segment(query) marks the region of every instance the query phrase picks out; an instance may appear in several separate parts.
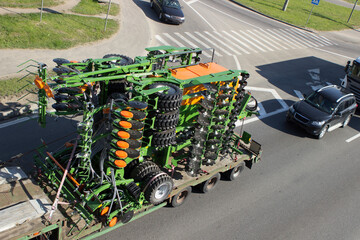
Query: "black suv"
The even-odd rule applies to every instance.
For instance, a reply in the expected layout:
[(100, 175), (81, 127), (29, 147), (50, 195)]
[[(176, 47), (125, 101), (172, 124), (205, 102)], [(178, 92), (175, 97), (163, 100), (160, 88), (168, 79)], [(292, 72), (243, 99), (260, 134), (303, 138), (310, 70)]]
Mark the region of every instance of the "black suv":
[(303, 100), (297, 102), (290, 107), (286, 116), (287, 121), (296, 123), (305, 129), (309, 133), (320, 139), (324, 136), (327, 131), (331, 131), (339, 127), (345, 127), (348, 123), (356, 110), (357, 106), (354, 95), (351, 93), (347, 94), (341, 91), (340, 87), (333, 85), (329, 86), (323, 87), (313, 92)]

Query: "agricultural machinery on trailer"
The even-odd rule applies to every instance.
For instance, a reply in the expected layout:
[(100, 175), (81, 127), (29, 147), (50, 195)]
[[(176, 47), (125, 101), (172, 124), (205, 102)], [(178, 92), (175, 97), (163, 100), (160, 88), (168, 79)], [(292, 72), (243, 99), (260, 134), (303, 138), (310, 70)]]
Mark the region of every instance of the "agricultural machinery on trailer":
[[(239, 135), (234, 133), (237, 121), (245, 119), (255, 113), (257, 105), (250, 105), (248, 101), (257, 102), (244, 88), (247, 84), (248, 72), (239, 70), (229, 70), (213, 62), (200, 63), (201, 49), (163, 47), (147, 48), (148, 56), (133, 59), (122, 55), (107, 55), (100, 59), (88, 59), (80, 62), (57, 58), (53, 60), (57, 65), (54, 69), (57, 77), (48, 77), (46, 64), (39, 63), (35, 84), (38, 88), (38, 104), (39, 124), (46, 126), (46, 115), (82, 115), (82, 119), (77, 126), (77, 137), (64, 143), (62, 149), (50, 153), (44, 145), (38, 149), (35, 159), (37, 185), (29, 182), (35, 189), (39, 185), (51, 200), (52, 206), (37, 224), (19, 229), (9, 228), (0, 233), (0, 239), (21, 237), (25, 239), (42, 236), (54, 239), (64, 239), (93, 238), (168, 204), (175, 207), (181, 205), (191, 192), (192, 187), (197, 187), (204, 192), (212, 190), (222, 175), (233, 181), (245, 166), (249, 168), (260, 159), (261, 145), (251, 139), (250, 134), (241, 130)], [(52, 107), (55, 111), (51, 112), (47, 109), (49, 98), (53, 101)]]

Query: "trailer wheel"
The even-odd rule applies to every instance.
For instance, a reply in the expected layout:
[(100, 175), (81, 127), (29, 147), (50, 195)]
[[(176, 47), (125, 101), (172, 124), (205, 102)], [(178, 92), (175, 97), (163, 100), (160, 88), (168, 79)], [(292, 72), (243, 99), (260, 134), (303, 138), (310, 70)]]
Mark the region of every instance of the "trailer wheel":
[(118, 54), (108, 54), (102, 57), (104, 58), (121, 57), (121, 59), (119, 59), (121, 60), (111, 61), (107, 63), (112, 63), (116, 65), (122, 66), (129, 65), (134, 63), (133, 59), (127, 56)]
[(217, 173), (211, 177), (207, 180), (201, 184), (200, 185), (200, 190), (204, 193), (206, 193), (212, 191), (217, 185), (221, 177), (220, 173)]
[(136, 182), (139, 182), (143, 180), (149, 174), (153, 172), (157, 172), (160, 171), (159, 167), (154, 162), (150, 161), (143, 161), (135, 167), (132, 171), (130, 175)]
[(191, 193), (192, 190), (190, 186), (187, 187), (183, 189), (178, 193), (172, 197), (171, 204), (172, 207), (177, 207), (185, 203), (185, 202)]
[(171, 192), (173, 187), (173, 182), (170, 176), (167, 174), (163, 172), (159, 171), (160, 172), (154, 172), (148, 175), (147, 175), (146, 179), (144, 183), (146, 185), (143, 191), (144, 191), (144, 195), (146, 200), (155, 205), (157, 205), (164, 201), (168, 196)]
[(239, 177), (241, 172), (242, 172), (245, 166), (244, 162), (241, 163), (233, 168), (225, 172), (224, 175), (228, 180), (233, 181)]

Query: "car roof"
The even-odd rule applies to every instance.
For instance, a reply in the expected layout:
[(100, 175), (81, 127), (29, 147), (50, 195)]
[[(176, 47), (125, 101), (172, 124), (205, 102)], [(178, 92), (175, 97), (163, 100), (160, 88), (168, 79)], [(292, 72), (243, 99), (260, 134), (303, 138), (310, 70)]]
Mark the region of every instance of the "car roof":
[(334, 85), (329, 85), (331, 86), (326, 86), (317, 90), (320, 94), (328, 99), (333, 102), (336, 102), (341, 101), (339, 100), (348, 96), (352, 96), (354, 94), (347, 94), (342, 91), (341, 90), (338, 86)]

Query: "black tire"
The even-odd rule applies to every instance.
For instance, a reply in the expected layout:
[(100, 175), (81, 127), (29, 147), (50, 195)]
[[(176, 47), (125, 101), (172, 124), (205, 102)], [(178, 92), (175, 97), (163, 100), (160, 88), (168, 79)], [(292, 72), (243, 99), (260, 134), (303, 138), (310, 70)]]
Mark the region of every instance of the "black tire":
[(182, 98), (183, 91), (176, 85), (171, 83), (167, 83), (159, 82), (153, 84), (149, 86), (149, 89), (152, 89), (166, 86), (170, 88), (166, 91), (162, 91), (154, 93), (155, 96), (158, 97), (158, 110), (168, 112), (176, 110), (181, 106)]
[(191, 186), (189, 186), (183, 189), (178, 193), (172, 197), (171, 202), (171, 206), (173, 207), (177, 207), (185, 203), (192, 191), (192, 190)]
[(347, 126), (349, 123), (351, 119), (352, 115), (353, 114), (350, 114), (345, 118), (344, 122), (343, 122), (341, 127), (343, 128)]
[(164, 147), (172, 145), (175, 141), (176, 135), (176, 129), (174, 128), (172, 129), (171, 129), (159, 132), (153, 132), (153, 137), (152, 142), (153, 146), (158, 147)]
[(136, 183), (137, 182), (140, 182), (144, 180), (147, 175), (151, 173), (160, 171), (160, 169), (154, 162), (150, 161), (143, 161), (133, 169), (130, 175), (130, 177), (134, 179)]
[(121, 222), (125, 224), (126, 223), (127, 223), (132, 219), (134, 215), (134, 211), (131, 210), (124, 213), (124, 214), (119, 216)]
[(329, 128), (329, 125), (324, 125), (321, 130), (319, 134), (315, 136), (317, 139), (322, 139), (325, 135)]
[(108, 54), (104, 56), (103, 57), (103, 58), (120, 57), (122, 58), (120, 60), (108, 62), (110, 65), (110, 63), (121, 66), (129, 65), (134, 63), (133, 59), (127, 56), (118, 54)]
[(159, 130), (167, 130), (173, 128), (175, 128), (179, 120), (179, 111), (177, 110), (175, 111), (169, 112), (161, 114), (157, 114), (156, 116), (155, 123), (155, 128)]
[(155, 205), (157, 205), (164, 201), (164, 200), (168, 198), (168, 196), (171, 192), (173, 187), (173, 182), (170, 176), (167, 174), (161, 171), (157, 172), (154, 172), (148, 175), (147, 176), (144, 182), (145, 185), (144, 194), (146, 200)]
[(230, 181), (233, 181), (239, 177), (241, 172), (242, 172), (245, 166), (245, 163), (243, 162), (239, 164), (233, 168), (225, 172), (224, 175), (225, 178)]
[(258, 106), (258, 103), (256, 99), (252, 96), (251, 97), (246, 107), (247, 110), (250, 111), (256, 111)]
[(201, 184), (199, 185), (201, 192), (206, 193), (212, 191), (217, 185), (221, 177), (220, 173), (217, 173), (215, 174), (207, 180)]

